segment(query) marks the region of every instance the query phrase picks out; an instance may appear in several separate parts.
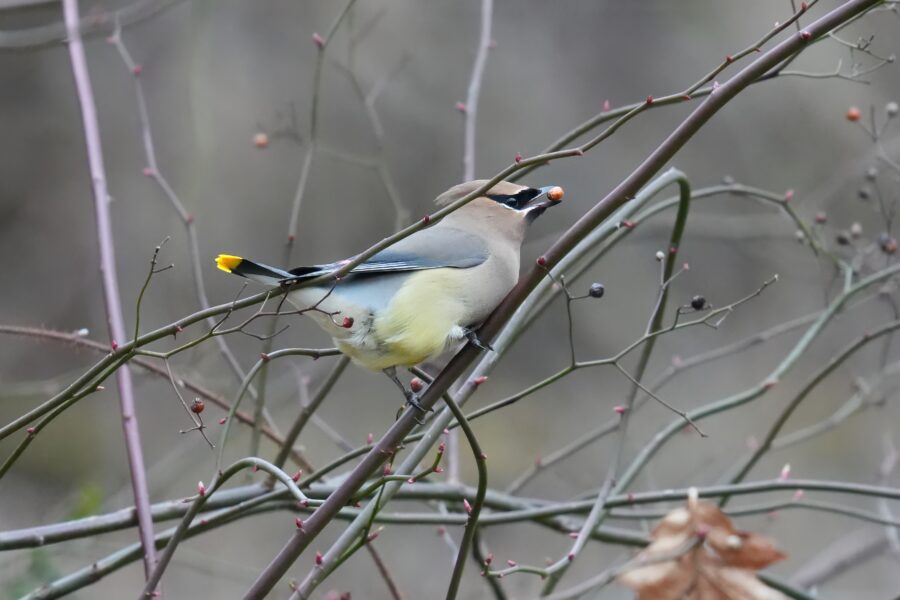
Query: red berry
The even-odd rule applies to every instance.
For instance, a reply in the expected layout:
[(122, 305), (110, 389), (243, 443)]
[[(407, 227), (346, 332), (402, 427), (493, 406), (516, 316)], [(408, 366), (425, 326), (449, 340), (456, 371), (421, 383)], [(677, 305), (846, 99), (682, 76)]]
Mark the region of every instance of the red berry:
[(205, 405), (203, 401), (199, 398), (195, 398), (190, 406), (190, 410), (196, 414), (202, 413), (205, 409)]
[(848, 121), (854, 122), (858, 121), (861, 117), (861, 113), (860, 109), (854, 106), (851, 106), (846, 113), (846, 117)]

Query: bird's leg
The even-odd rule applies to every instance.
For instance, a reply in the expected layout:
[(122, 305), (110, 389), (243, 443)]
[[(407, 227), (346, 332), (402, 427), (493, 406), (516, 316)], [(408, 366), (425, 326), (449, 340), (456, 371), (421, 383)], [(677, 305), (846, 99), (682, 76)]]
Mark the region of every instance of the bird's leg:
[(469, 343), (482, 350), (494, 351), (494, 348), (488, 343), (481, 340), (478, 335), (476, 330), (472, 328), (464, 328), (465, 336)]
[[(419, 403), (418, 395), (414, 392), (406, 388), (399, 378), (396, 372), (396, 367), (391, 367), (383, 369), (383, 371), (402, 391), (406, 399), (407, 404), (424, 414), (429, 411), (433, 412), (433, 409), (427, 409)], [(424, 424), (424, 421), (417, 418), (416, 421), (420, 424)]]

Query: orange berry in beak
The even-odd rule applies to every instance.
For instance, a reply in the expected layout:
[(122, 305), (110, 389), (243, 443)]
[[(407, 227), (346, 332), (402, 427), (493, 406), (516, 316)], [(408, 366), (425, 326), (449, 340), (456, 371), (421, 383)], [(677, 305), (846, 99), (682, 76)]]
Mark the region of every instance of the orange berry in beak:
[(564, 191), (561, 187), (557, 186), (551, 189), (547, 194), (548, 199), (554, 202), (560, 202), (564, 195)]

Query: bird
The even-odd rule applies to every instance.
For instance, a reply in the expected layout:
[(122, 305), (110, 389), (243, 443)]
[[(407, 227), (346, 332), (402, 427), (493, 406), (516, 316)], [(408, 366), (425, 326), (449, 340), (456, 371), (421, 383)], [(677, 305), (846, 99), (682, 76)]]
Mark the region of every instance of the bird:
[[(560, 186), (529, 187), (501, 180), (481, 195), (430, 226), (412, 234), (361, 262), (344, 276), (327, 283), (293, 288), (294, 284), (334, 273), (352, 259), (285, 270), (229, 254), (219, 254), (215, 263), (220, 270), (267, 285), (285, 288), (288, 301), (315, 321), (331, 337), (339, 350), (359, 365), (371, 370), (384, 372), (403, 392), (408, 404), (421, 410), (416, 393), (406, 387), (397, 376), (396, 367), (411, 367), (435, 357), (464, 340), (484, 350), (492, 349), (478, 338), (476, 328), (495, 309), (518, 281), (521, 247), (529, 225), (547, 209), (561, 202), (564, 192)], [(435, 204), (445, 207), (485, 186), (488, 180), (473, 180), (455, 186), (436, 197)]]

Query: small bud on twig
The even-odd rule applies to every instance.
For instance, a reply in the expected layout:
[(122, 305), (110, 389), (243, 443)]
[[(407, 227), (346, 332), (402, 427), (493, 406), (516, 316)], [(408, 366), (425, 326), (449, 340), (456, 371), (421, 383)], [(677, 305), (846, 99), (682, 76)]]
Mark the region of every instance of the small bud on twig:
[(779, 481), (785, 481), (789, 479), (791, 472), (791, 468), (789, 462), (782, 467), (779, 477)]

